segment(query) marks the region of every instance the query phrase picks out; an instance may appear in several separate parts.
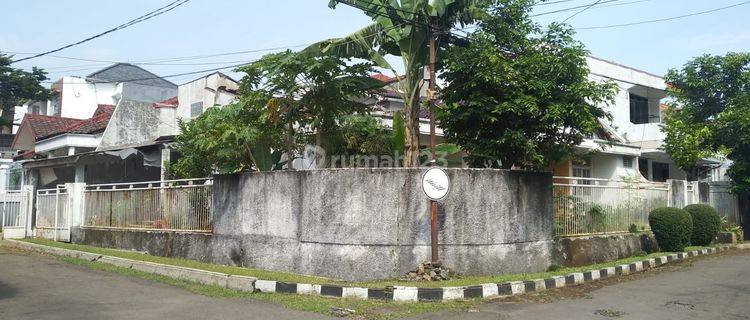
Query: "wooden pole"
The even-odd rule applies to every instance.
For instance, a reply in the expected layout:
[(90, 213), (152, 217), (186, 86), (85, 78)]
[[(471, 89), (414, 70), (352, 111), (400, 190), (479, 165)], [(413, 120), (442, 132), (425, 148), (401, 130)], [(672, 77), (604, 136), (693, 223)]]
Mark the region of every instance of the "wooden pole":
[[(429, 77), (428, 100), (430, 116), (430, 136), (429, 140), (430, 148), (430, 166), (436, 166), (436, 133), (435, 112), (436, 66), (436, 46), (435, 35), (431, 26), (429, 32)], [(431, 223), (431, 256), (432, 262), (439, 262), (438, 235), (438, 203), (434, 199), (431, 203), (430, 213)]]

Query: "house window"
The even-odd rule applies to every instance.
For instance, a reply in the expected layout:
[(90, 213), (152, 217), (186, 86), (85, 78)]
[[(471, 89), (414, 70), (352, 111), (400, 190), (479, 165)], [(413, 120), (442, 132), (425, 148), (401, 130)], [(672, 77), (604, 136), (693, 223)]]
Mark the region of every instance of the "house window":
[[(573, 164), (572, 173), (573, 177), (584, 178), (591, 178), (591, 168), (589, 159), (578, 159), (578, 161), (573, 160)], [(589, 185), (593, 182), (590, 180), (577, 180), (577, 184)]]
[(633, 168), (633, 157), (625, 156), (623, 158), (623, 167), (626, 168)]
[(203, 113), (203, 102), (198, 102), (190, 104), (191, 118), (195, 118), (199, 116)]
[(646, 178), (648, 179), (649, 175), (648, 159), (640, 158), (638, 160), (638, 165), (640, 173)]
[(649, 115), (649, 106), (648, 99), (634, 94), (630, 94), (630, 121), (635, 124), (644, 124), (650, 122)]
[(670, 177), (669, 172), (669, 164), (666, 163), (652, 162), (653, 174), (653, 181), (661, 182), (665, 182)]

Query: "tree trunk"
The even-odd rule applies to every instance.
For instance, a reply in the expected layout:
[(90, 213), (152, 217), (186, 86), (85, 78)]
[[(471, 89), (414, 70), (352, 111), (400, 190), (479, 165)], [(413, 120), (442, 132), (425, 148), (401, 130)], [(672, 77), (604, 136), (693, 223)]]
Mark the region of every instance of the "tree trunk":
[(420, 144), (419, 143), (419, 119), (420, 97), (420, 79), (413, 74), (411, 75), (407, 74), (407, 86), (406, 90), (408, 98), (404, 100), (404, 167), (419, 167)]
[(295, 157), (293, 135), (294, 133), (293, 124), (291, 120), (288, 122), (287, 133), (287, 170), (294, 170), (293, 165), (293, 161)]

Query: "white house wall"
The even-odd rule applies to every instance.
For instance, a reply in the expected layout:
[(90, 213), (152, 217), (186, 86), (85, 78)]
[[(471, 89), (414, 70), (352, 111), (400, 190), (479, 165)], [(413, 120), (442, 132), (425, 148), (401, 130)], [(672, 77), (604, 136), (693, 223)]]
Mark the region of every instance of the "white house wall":
[(146, 103), (126, 100), (122, 100), (117, 106), (102, 136), (100, 145), (96, 150), (101, 150), (107, 148), (152, 142), (160, 136), (159, 128), (161, 123), (160, 116), (160, 110), (153, 107), (153, 103)]
[(65, 117), (79, 119), (87, 119), (92, 117), (99, 104), (116, 105), (115, 97), (119, 94), (117, 84), (101, 83), (95, 84), (88, 82), (84, 79), (75, 77), (62, 77), (62, 106), (60, 116)]
[(590, 70), (590, 78), (598, 82), (611, 81), (616, 83), (619, 89), (613, 104), (607, 106), (607, 110), (613, 115), (612, 125), (618, 133), (626, 138), (630, 142), (664, 140), (664, 135), (660, 128), (661, 117), (650, 119), (650, 123), (642, 124), (633, 124), (630, 120), (630, 93), (649, 98), (649, 114), (659, 115), (661, 100), (666, 97), (666, 84), (661, 77), (610, 62), (590, 57), (587, 59)]
[[(203, 106), (203, 112), (210, 107), (217, 105), (221, 106), (232, 103), (236, 97), (235, 95), (218, 89), (223, 87), (229, 90), (237, 90), (238, 86), (236, 82), (218, 73), (215, 73), (210, 75), (179, 86), (178, 91), (178, 97), (179, 105), (176, 111), (176, 116), (177, 120), (188, 121), (192, 119), (191, 114), (191, 105), (200, 101)], [(179, 128), (175, 128), (175, 134), (179, 134)]]

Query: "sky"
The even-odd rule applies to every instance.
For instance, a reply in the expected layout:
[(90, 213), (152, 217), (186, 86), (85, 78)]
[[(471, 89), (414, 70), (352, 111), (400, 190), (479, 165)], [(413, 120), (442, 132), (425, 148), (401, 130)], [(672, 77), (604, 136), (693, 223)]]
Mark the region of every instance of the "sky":
[[(166, 76), (226, 66), (255, 59), (274, 51), (234, 54), (197, 59), (186, 57), (283, 47), (297, 48), (327, 38), (343, 36), (368, 24), (372, 21), (359, 10), (341, 5), (334, 10), (327, 7), (328, 0), (276, 0), (272, 1), (246, 0), (192, 0), (174, 10), (152, 19), (57, 53), (61, 57), (102, 61), (98, 62), (76, 60), (57, 57), (41, 57), (16, 64), (27, 69), (36, 66), (46, 69), (51, 79), (56, 80), (63, 76), (85, 76), (114, 62), (136, 63), (161, 76)], [(577, 30), (576, 38), (585, 45), (592, 55), (660, 75), (665, 74), (668, 69), (679, 67), (691, 58), (704, 54), (723, 54), (734, 51), (750, 51), (750, 3), (733, 8), (671, 21), (605, 29)], [(106, 30), (167, 4), (171, 0), (67, 0), (63, 1), (27, 0), (4, 3), (0, 18), (0, 52), (34, 53), (56, 48)], [(569, 18), (566, 22), (575, 28), (602, 26), (673, 17), (746, 2), (742, 0), (602, 0), (599, 5), (580, 11), (597, 0), (547, 0), (554, 3), (534, 6), (534, 14), (566, 9), (572, 10), (539, 16), (533, 19), (544, 25)], [(179, 84), (198, 78), (201, 74), (167, 77), (172, 82)], [(16, 54), (19, 58), (28, 55)]]

